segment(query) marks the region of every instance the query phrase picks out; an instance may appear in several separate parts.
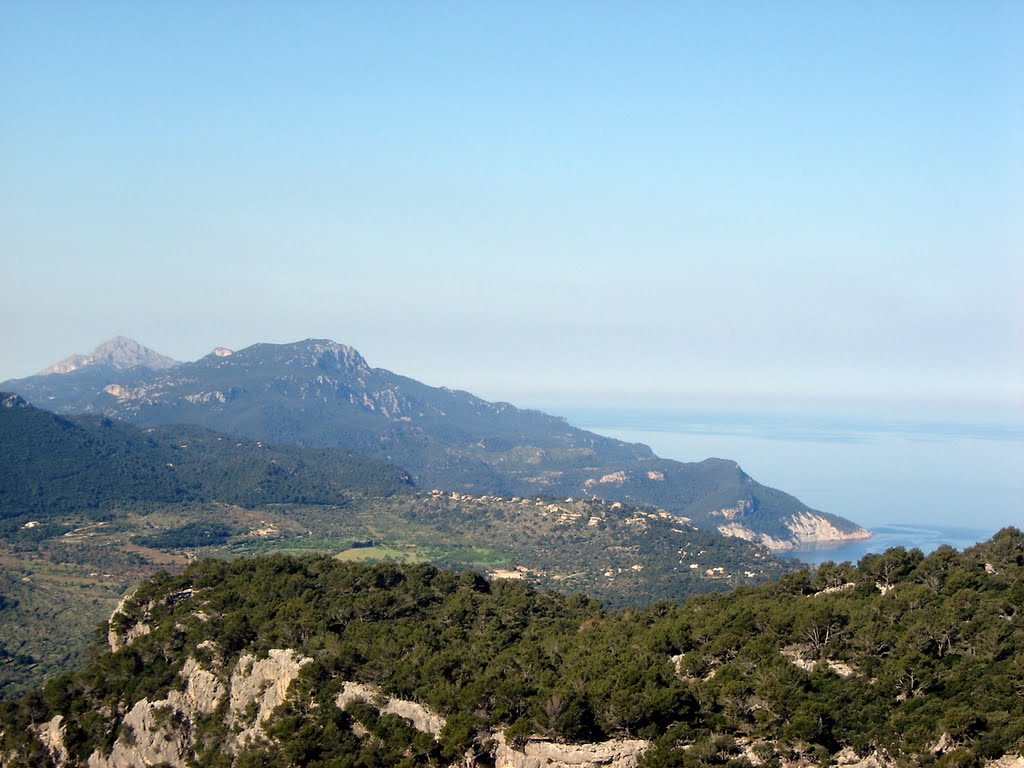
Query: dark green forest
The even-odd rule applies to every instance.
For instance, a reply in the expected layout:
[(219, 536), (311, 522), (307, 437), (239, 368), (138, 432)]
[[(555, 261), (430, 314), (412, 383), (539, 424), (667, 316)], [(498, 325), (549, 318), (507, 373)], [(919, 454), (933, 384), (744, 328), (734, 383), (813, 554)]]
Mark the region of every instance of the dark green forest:
[[(85, 668), (53, 679), (44, 688), (0, 705), (0, 748), (11, 766), (48, 764), (30, 726), (63, 715), (69, 752), (78, 762), (129, 737), (120, 724), (123, 713), (144, 696), (155, 701), (179, 684), (184, 660), (193, 655), (226, 677), (240, 655), (290, 647), (311, 659), (265, 726), (266, 737), (233, 757), (222, 748), (229, 735), (222, 713), (191, 724), (197, 766), (424, 766), (457, 763), (469, 749), (485, 765), (497, 728), (515, 745), (535, 736), (572, 742), (631, 736), (652, 742), (640, 762), (644, 768), (751, 764), (748, 749), (769, 767), (796, 758), (824, 764), (840, 750), (879, 755), (901, 765), (970, 766), (1024, 749), (1024, 533), (1012, 527), (962, 554), (946, 546), (927, 556), (900, 548), (864, 557), (859, 564), (832, 564), (792, 573), (764, 586), (692, 597), (683, 604), (662, 601), (643, 609), (608, 610), (594, 600), (422, 565), (360, 565), (319, 557), (200, 561), (176, 575), (160, 574), (139, 588), (116, 623), (120, 632), (143, 622), (153, 630), (114, 653), (102, 652)], [(345, 681), (375, 683), (390, 695), (420, 702), (447, 717), (447, 725), (436, 740), (366, 702), (340, 710), (333, 702)]]
[(165, 426), (142, 429), (120, 421), (94, 416), (63, 417), (33, 407), (12, 395), (1, 395), (13, 404), (4, 408), (0, 424), (0, 443), (4, 448), (4, 470), (0, 475), (0, 534), (10, 538), (28, 521), (44, 522), (57, 514), (92, 512), (97, 519), (114, 506), (218, 501), (250, 507), (272, 503), (343, 504), (355, 488), (362, 494), (386, 496), (410, 488), (410, 476), (400, 468), (341, 449), (270, 446), (258, 441), (226, 436), (197, 427)]

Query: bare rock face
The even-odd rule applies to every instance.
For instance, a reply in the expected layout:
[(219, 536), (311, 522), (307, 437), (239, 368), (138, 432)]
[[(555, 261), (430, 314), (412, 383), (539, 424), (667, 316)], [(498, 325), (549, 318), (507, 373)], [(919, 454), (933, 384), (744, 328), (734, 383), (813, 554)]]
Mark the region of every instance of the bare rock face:
[[(285, 699), (288, 688), (304, 665), (311, 662), (310, 658), (301, 656), (293, 650), (269, 650), (268, 658), (260, 660), (249, 654), (243, 654), (231, 676), (230, 689), (229, 726), (242, 726), (233, 743), (236, 749), (242, 747), (249, 741), (261, 737), (260, 726)], [(250, 720), (247, 715), (254, 704), (256, 708), (255, 716)]]
[(33, 726), (39, 739), (55, 764), (59, 766), (67, 764), (69, 757), (65, 744), (65, 728), (63, 724), (63, 716), (57, 715), (49, 721), (39, 726)]
[(145, 698), (135, 704), (122, 723), (122, 735), (115, 744), (109, 756), (104, 756), (98, 750), (91, 755), (88, 762), (89, 768), (132, 768), (162, 764), (181, 768), (185, 767), (190, 744), (186, 731), (182, 728), (178, 713), (168, 700), (150, 702)]
[(349, 702), (360, 699), (379, 707), (381, 713), (397, 715), (407, 720), (419, 731), (430, 734), (437, 738), (446, 724), (445, 718), (429, 709), (413, 701), (394, 698), (386, 695), (376, 686), (349, 682), (344, 684), (343, 689), (336, 700), (337, 707), (343, 709)]
[[(228, 724), (240, 729), (229, 749), (237, 750), (251, 740), (263, 737), (261, 725), (284, 700), (289, 686), (303, 666), (312, 660), (289, 650), (270, 650), (268, 658), (260, 660), (251, 655), (243, 655), (230, 676), (230, 692), (216, 671), (205, 669), (195, 657), (188, 658), (180, 673), (184, 683), (182, 690), (173, 690), (163, 699), (155, 701), (144, 699), (135, 703), (122, 722), (120, 735), (109, 755), (96, 751), (89, 757), (88, 768), (140, 768), (157, 765), (185, 768), (194, 757), (193, 728), (199, 716), (212, 714), (227, 696), (229, 701)], [(60, 722), (51, 721), (39, 736), (53, 755), (63, 748)]]
[(873, 536), (869, 530), (859, 527), (851, 531), (842, 531), (825, 517), (809, 511), (791, 515), (782, 521), (790, 533), (788, 537), (774, 537), (766, 533), (756, 531), (738, 520), (742, 518), (744, 508), (741, 503), (738, 507), (720, 510), (714, 514), (730, 521), (717, 526), (718, 533), (758, 543), (777, 551), (789, 550), (804, 544), (828, 542), (854, 541), (867, 539)]
[(642, 740), (613, 740), (599, 743), (569, 744), (530, 739), (521, 751), (513, 748), (505, 741), (504, 734), (500, 733), (494, 737), (497, 744), (495, 767), (500, 768), (635, 768), (641, 755), (650, 747), (650, 742)]
[(179, 674), (185, 683), (184, 690), (171, 691), (165, 699), (154, 701), (143, 699), (135, 704), (125, 717), (121, 727), (121, 734), (108, 757), (96, 750), (89, 758), (89, 768), (133, 768), (162, 764), (185, 768), (193, 753), (192, 725), (199, 716), (212, 713), (226, 694), (224, 687), (215, 673), (203, 668), (196, 659), (189, 657)]
[(0, 407), (9, 408), (25, 408), (29, 407), (27, 402), (18, 395), (9, 393), (0, 393)]
[(40, 371), (39, 375), (67, 373), (91, 365), (105, 365), (118, 370), (125, 370), (139, 366), (157, 370), (163, 370), (179, 365), (178, 361), (158, 353), (127, 337), (119, 336), (102, 343), (89, 355), (74, 354)]
[[(131, 643), (135, 639), (151, 632), (151, 626), (144, 621), (134, 621), (127, 610), (127, 604), (134, 595), (126, 595), (119, 603), (112, 613), (108, 622), (107, 643), (113, 653)], [(144, 608), (143, 615), (147, 612)]]
[(791, 516), (784, 522), (800, 545), (804, 543), (855, 540), (862, 540), (872, 537), (870, 532), (862, 527), (850, 532), (844, 532), (824, 517), (808, 512)]
[(225, 688), (218, 676), (214, 672), (203, 668), (195, 658), (189, 657), (179, 673), (186, 683), (184, 691), (172, 691), (167, 699), (180, 710), (193, 719), (197, 716), (209, 714), (215, 710), (226, 693)]
[[(243, 655), (232, 672), (228, 686), (219, 649), (209, 640), (198, 646), (213, 657), (213, 669), (206, 669), (194, 656), (187, 659), (179, 675), (183, 683), (161, 700), (143, 699), (135, 703), (122, 721), (120, 734), (109, 755), (97, 750), (88, 759), (89, 768), (139, 768), (157, 765), (185, 768), (194, 757), (193, 728), (199, 716), (212, 714), (228, 696), (228, 725), (238, 732), (228, 749), (237, 750), (249, 741), (263, 737), (261, 725), (284, 700), (289, 687), (303, 666), (312, 660), (291, 650), (270, 650), (268, 658), (258, 660), (250, 654)], [(113, 652), (151, 631), (147, 620), (152, 604), (136, 603), (128, 595), (112, 613), (107, 640)], [(39, 727), (37, 736), (58, 766), (68, 765), (68, 756), (64, 744), (62, 720), (58, 717)], [(191, 589), (167, 596), (164, 600), (174, 602), (192, 596)]]
[(1024, 755), (1009, 754), (995, 760), (991, 760), (985, 763), (985, 768), (1024, 768)]

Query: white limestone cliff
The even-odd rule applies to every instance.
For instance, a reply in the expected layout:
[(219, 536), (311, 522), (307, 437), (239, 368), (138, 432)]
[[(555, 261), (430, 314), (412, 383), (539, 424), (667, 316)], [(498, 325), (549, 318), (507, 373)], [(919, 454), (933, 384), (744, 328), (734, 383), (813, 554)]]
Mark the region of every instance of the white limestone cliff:
[(199, 716), (212, 713), (224, 697), (225, 689), (217, 675), (212, 671), (204, 669), (195, 658), (189, 657), (179, 674), (185, 684), (183, 690), (171, 690), (165, 699), (150, 701), (144, 698), (136, 703), (122, 721), (120, 735), (108, 756), (97, 750), (88, 759), (89, 768), (138, 768), (160, 764), (185, 768), (193, 753), (192, 726)]
[[(240, 658), (230, 678), (230, 699), (228, 717), (229, 727), (242, 726), (232, 744), (236, 749), (242, 747), (248, 742), (259, 738), (262, 734), (261, 725), (285, 699), (289, 687), (303, 666), (313, 661), (290, 649), (275, 649), (269, 651), (267, 658), (258, 660), (248, 653)], [(246, 716), (253, 704), (257, 706), (255, 717), (249, 722)]]
[(642, 740), (613, 740), (597, 743), (568, 744), (532, 738), (526, 741), (521, 749), (516, 749), (507, 743), (503, 733), (496, 733), (495, 738), (496, 747), (495, 758), (495, 768), (636, 768), (640, 757), (650, 746), (649, 742)]
[(780, 522), (790, 533), (785, 537), (777, 537), (764, 533), (755, 531), (741, 521), (744, 508), (741, 506), (719, 510), (712, 514), (730, 521), (716, 526), (717, 531), (723, 535), (736, 537), (763, 545), (778, 551), (790, 550), (806, 544), (865, 540), (873, 535), (866, 529), (858, 527), (852, 531), (842, 531), (824, 516), (816, 514), (808, 510), (785, 518)]
[(350, 682), (346, 682), (336, 700), (337, 706), (343, 710), (350, 701), (363, 700), (377, 707), (381, 713), (397, 715), (407, 720), (419, 731), (430, 734), (438, 738), (446, 723), (445, 718), (420, 704), (412, 701), (390, 697), (383, 693), (379, 687), (373, 685)]

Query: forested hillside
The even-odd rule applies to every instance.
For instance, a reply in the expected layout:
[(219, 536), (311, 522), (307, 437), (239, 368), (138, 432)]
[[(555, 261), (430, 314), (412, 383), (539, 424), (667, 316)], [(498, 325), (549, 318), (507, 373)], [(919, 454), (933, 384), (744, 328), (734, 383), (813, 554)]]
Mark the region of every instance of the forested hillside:
[(143, 430), (126, 423), (97, 416), (62, 417), (34, 407), (15, 395), (0, 393), (0, 439), (4, 452), (4, 471), (0, 476), (0, 519), (9, 521), (5, 531), (30, 519), (42, 520), (55, 514), (107, 509), (124, 504), (217, 501), (251, 506), (270, 503), (301, 503), (342, 504), (350, 493), (388, 495), (412, 485), (407, 473), (400, 468), (341, 449), (303, 449), (287, 446), (269, 446), (259, 441), (230, 437), (197, 427), (163, 426)]
[(578, 497), (583, 494), (635, 504), (656, 506), (692, 519), (698, 526), (782, 548), (808, 541), (855, 539), (871, 535), (852, 521), (809, 508), (796, 497), (757, 483), (733, 461), (720, 459), (684, 463), (656, 456), (647, 445), (632, 444), (573, 427), (562, 418), (500, 402), (489, 402), (463, 391), (433, 386), (370, 365), (354, 348), (328, 340), (310, 339), (288, 344), (256, 344), (233, 353), (215, 354), (162, 371), (137, 366), (126, 371), (104, 366), (88, 366), (66, 373), (30, 377), (0, 385), (43, 407), (65, 414), (87, 412), (125, 420), (144, 427), (185, 423), (275, 444), (345, 448), (407, 469), (420, 486), (481, 495)]
[(761, 583), (795, 567), (763, 547), (698, 529), (668, 512), (594, 499), (478, 496), (414, 488), (403, 469), (339, 449), (280, 446), (219, 434), (197, 427), (166, 426), (145, 428), (97, 416), (63, 417), (32, 407), (15, 395), (0, 396), (0, 440), (5, 454), (0, 480), (0, 698), (9, 697), (63, 669), (80, 665), (93, 626), (107, 616), (124, 592), (162, 567), (173, 571), (200, 557), (235, 558), (275, 552), (329, 554), (352, 560), (422, 562), (500, 572), (564, 592), (584, 592), (613, 606), (642, 606), (656, 599), (681, 599), (696, 593)]
[[(195, 564), (176, 576), (160, 576), (142, 587), (111, 622), (113, 651), (0, 709), (0, 752), (9, 766), (42, 766), (57, 756), (69, 765), (99, 764), (113, 753), (121, 761), (152, 747), (172, 765), (222, 766), (485, 765), (536, 738), (572, 742), (634, 737), (642, 767), (778, 764), (795, 759), (822, 764), (870, 756), (881, 765), (970, 766), (1024, 749), (1024, 532), (1005, 528), (990, 541), (961, 553), (945, 547), (930, 555), (899, 549), (865, 557), (857, 566), (827, 564), (760, 587), (692, 598), (682, 605), (662, 601), (643, 610), (607, 611), (595, 602), (425, 566), (359, 566), (322, 558), (268, 558)], [(243, 697), (254, 676), (276, 670), (256, 698)], [(275, 680), (289, 686), (284, 700), (267, 698)]]

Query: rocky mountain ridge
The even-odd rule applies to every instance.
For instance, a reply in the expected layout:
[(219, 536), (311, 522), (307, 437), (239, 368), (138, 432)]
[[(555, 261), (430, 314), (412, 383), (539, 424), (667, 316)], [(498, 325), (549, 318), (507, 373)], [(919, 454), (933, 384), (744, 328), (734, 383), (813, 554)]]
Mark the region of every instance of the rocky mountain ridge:
[(142, 367), (154, 370), (164, 370), (179, 365), (179, 362), (140, 344), (135, 340), (122, 336), (117, 336), (97, 346), (90, 355), (75, 354), (61, 360), (40, 371), (38, 375), (64, 374), (89, 366), (104, 366), (117, 371), (122, 371), (137, 367)]
[[(98, 749), (89, 756), (88, 768), (147, 768), (154, 765), (188, 768), (195, 753), (194, 727), (205, 717), (211, 717), (226, 701), (228, 718), (238, 732), (225, 748), (232, 757), (247, 748), (273, 739), (263, 726), (288, 699), (290, 687), (304, 667), (314, 660), (291, 649), (270, 649), (263, 660), (248, 654), (242, 656), (228, 675), (218, 671), (216, 664), (204, 666), (196, 657), (188, 657), (179, 674), (180, 684), (163, 699), (137, 701), (124, 718), (121, 729), (131, 737), (118, 738), (108, 756)], [(483, 740), (493, 744), (493, 753), (485, 760), (470, 748), (459, 763), (463, 768), (491, 765), (498, 768), (635, 768), (652, 745), (650, 740), (617, 738), (599, 742), (565, 743), (537, 735), (511, 740), (504, 729), (495, 729)], [(345, 681), (334, 703), (342, 711), (354, 702), (400, 718), (422, 735), (440, 739), (447, 726), (447, 718), (417, 702), (387, 695), (379, 686)], [(55, 768), (70, 768), (76, 764), (68, 754), (63, 715), (58, 715), (33, 730)], [(829, 757), (829, 764), (838, 768), (895, 768), (901, 764), (882, 750), (863, 756), (846, 747)], [(763, 756), (768, 749), (779, 749), (780, 745), (744, 739), (737, 742), (740, 756), (753, 768), (765, 765)], [(1024, 756), (1011, 754), (981, 762), (979, 768), (1024, 768)], [(780, 761), (781, 768), (809, 768), (817, 763), (804, 757)], [(948, 749), (951, 738), (944, 733), (943, 744), (935, 744), (937, 755)], [(353, 726), (364, 738), (372, 735), (357, 723)], [(204, 649), (217, 658), (217, 649), (209, 644)]]
[(693, 520), (698, 526), (748, 538), (779, 549), (815, 541), (865, 537), (871, 534), (850, 521), (810, 508), (788, 494), (758, 484), (733, 462), (715, 459), (690, 464), (657, 457), (647, 446), (622, 442), (572, 427), (563, 419), (508, 404), (488, 402), (462, 391), (432, 386), (371, 366), (355, 349), (333, 341), (312, 339), (290, 344), (258, 344), (226, 355), (221, 351), (167, 370), (90, 368), (1, 384), (32, 402), (61, 413), (87, 412), (125, 419), (141, 425), (188, 423), (259, 440), (345, 448), (407, 468), (420, 485), (476, 494), (577, 496), (597, 495), (607, 499), (660, 507)]
[[(286, 703), (290, 687), (304, 667), (314, 660), (291, 649), (271, 649), (262, 660), (245, 653), (228, 674), (189, 656), (178, 675), (179, 684), (162, 699), (151, 701), (144, 698), (135, 703), (124, 717), (120, 728), (128, 735), (115, 741), (109, 755), (96, 748), (87, 759), (88, 768), (147, 768), (158, 764), (170, 768), (189, 768), (198, 746), (193, 735), (198, 725), (227, 703), (227, 717), (235, 735), (225, 746), (225, 753), (235, 756), (249, 747), (266, 743), (269, 736), (264, 726), (278, 708)], [(649, 741), (636, 739), (614, 739), (596, 743), (565, 744), (539, 737), (526, 739), (513, 746), (503, 730), (493, 730), (487, 740), (494, 742), (493, 768), (636, 768), (639, 758), (651, 745)], [(446, 718), (417, 702), (388, 695), (375, 685), (344, 681), (334, 703), (343, 712), (353, 701), (406, 721), (415, 730), (437, 741), (447, 726)], [(49, 721), (35, 727), (34, 732), (54, 768), (69, 768), (78, 764), (68, 753), (63, 715), (56, 715)], [(490, 764), (491, 760), (479, 764), (473, 749), (467, 751), (460, 764), (466, 768)], [(204, 649), (216, 657), (217, 649), (208, 644)], [(366, 737), (371, 735), (357, 724), (353, 727)]]

